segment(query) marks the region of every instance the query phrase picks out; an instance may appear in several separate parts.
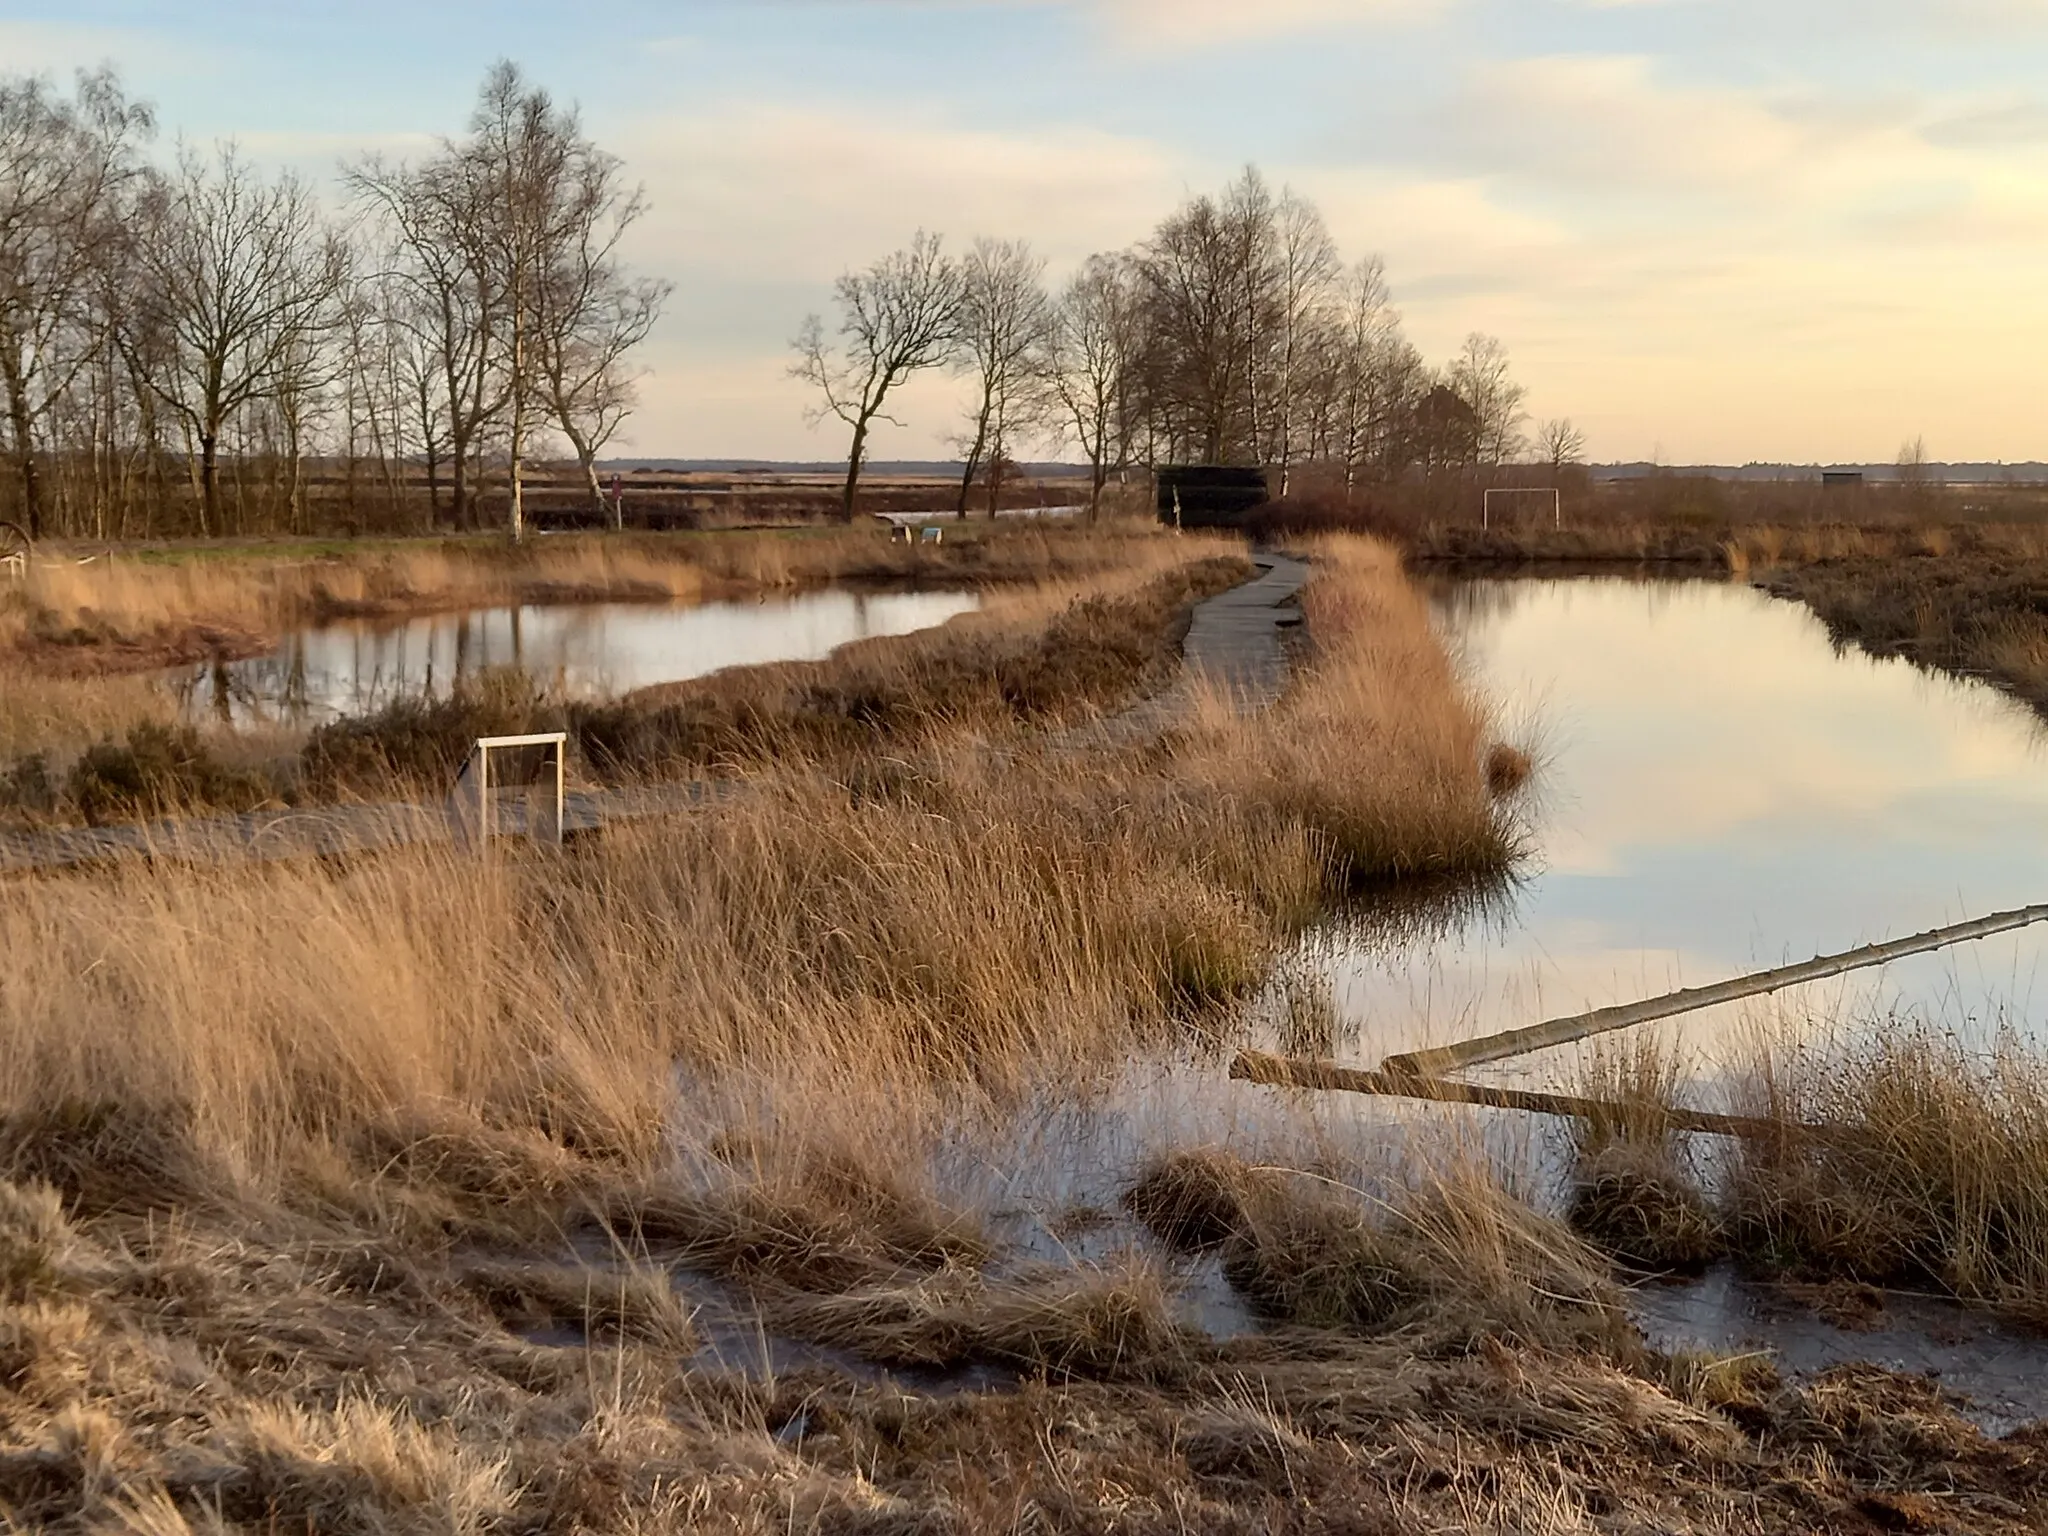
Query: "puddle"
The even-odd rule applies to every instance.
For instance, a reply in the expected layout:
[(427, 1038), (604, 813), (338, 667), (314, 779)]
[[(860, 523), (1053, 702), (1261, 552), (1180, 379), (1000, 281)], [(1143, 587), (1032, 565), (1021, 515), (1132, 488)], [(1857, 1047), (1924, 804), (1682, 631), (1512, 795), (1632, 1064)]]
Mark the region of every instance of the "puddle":
[(1989, 1434), (1999, 1436), (2048, 1416), (2048, 1340), (2014, 1334), (1953, 1304), (1933, 1298), (1886, 1291), (1877, 1306), (1853, 1309), (1843, 1325), (1769, 1287), (1747, 1281), (1731, 1270), (1718, 1269), (1687, 1285), (1645, 1285), (1631, 1294), (1631, 1310), (1653, 1346), (1663, 1350), (1706, 1349), (1723, 1354), (1766, 1351), (1789, 1378), (1809, 1379), (1842, 1364), (1866, 1363), (1932, 1379), (1964, 1401), (1964, 1412)]
[(267, 655), (180, 671), (172, 677), (189, 719), (303, 725), (372, 712), (400, 698), (444, 697), (457, 682), (489, 669), (513, 668), (568, 696), (597, 697), (698, 677), (730, 667), (820, 659), (853, 640), (915, 633), (980, 607), (980, 595), (963, 590), (881, 593), (826, 590), (762, 602), (683, 605), (609, 604), (488, 608), (391, 622), (353, 621), (300, 629)]

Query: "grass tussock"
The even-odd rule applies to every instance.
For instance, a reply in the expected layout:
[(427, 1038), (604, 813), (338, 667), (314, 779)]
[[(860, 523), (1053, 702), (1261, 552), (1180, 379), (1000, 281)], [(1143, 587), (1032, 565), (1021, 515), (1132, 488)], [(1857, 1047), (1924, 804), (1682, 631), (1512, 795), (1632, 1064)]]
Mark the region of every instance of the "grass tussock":
[(1762, 1033), (1739, 1049), (1718, 1082), (1738, 1113), (1776, 1130), (1743, 1137), (1709, 1180), (1661, 1115), (1695, 1087), (1666, 1047), (1651, 1038), (1594, 1052), (1577, 1091), (1613, 1104), (1614, 1115), (1579, 1127), (1569, 1218), (1590, 1241), (1641, 1269), (1686, 1271), (1728, 1255), (1766, 1274), (1824, 1286), (1894, 1286), (1937, 1290), (2035, 1327), (2048, 1320), (2048, 1066), (2037, 1051), (2008, 1033), (1982, 1051), (1921, 1022), (1890, 1019), (1877, 1031), (1810, 1044)]
[(1966, 1299), (1990, 1304), (2037, 1325), (2048, 1320), (2048, 1068), (2038, 1054), (2008, 1035), (1982, 1054), (1927, 1026), (1907, 1024), (1835, 1051), (1812, 1053), (1758, 1046), (1736, 1089), (1746, 1106), (1791, 1126), (1819, 1126), (1824, 1131), (1745, 1143), (1729, 1190), (1732, 1214), (1748, 1251), (1797, 1274), (1938, 1286)]
[(632, 1263), (603, 1269), (585, 1265), (503, 1261), (474, 1263), (463, 1270), (460, 1283), (510, 1328), (522, 1331), (561, 1331), (589, 1341), (642, 1343), (686, 1359), (696, 1348), (697, 1338), (691, 1311), (666, 1270)]
[(1432, 1348), (1469, 1349), (1488, 1338), (1545, 1348), (1608, 1351), (1626, 1357), (1636, 1345), (1603, 1264), (1563, 1227), (1535, 1213), (1475, 1160), (1457, 1156), (1378, 1195), (1327, 1171), (1256, 1165), (1217, 1148), (1181, 1151), (1151, 1163), (1126, 1194), (1127, 1209), (1165, 1246), (1183, 1252), (1218, 1250), (1226, 1279), (1251, 1308), (1272, 1320), (1307, 1327), (1377, 1334), (1404, 1332), (1426, 1338)]
[(1724, 1221), (1707, 1196), (1684, 1141), (1670, 1127), (1666, 1112), (1680, 1101), (1683, 1065), (1663, 1037), (1651, 1032), (1638, 1032), (1617, 1040), (1594, 1041), (1582, 1061), (1573, 1093), (1600, 1106), (1603, 1112), (1577, 1123), (1566, 1220), (1588, 1241), (1636, 1270), (1663, 1273), (1700, 1271), (1725, 1251)]
[(771, 1327), (889, 1366), (941, 1369), (986, 1362), (1059, 1377), (1142, 1378), (1182, 1368), (1201, 1342), (1176, 1320), (1171, 1289), (1164, 1276), (1138, 1259), (1104, 1266), (1062, 1265), (993, 1281), (977, 1271), (957, 1268), (825, 1294), (790, 1292), (763, 1297), (763, 1315)]

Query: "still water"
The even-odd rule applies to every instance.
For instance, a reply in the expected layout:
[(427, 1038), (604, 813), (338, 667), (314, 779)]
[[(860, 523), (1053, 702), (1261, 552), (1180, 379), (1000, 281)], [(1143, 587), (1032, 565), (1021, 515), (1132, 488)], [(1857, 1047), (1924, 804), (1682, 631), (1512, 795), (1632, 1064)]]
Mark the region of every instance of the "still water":
[(608, 696), (744, 665), (821, 659), (848, 642), (926, 630), (979, 607), (979, 595), (965, 590), (875, 594), (828, 589), (764, 602), (661, 606), (635, 604), (505, 607), (423, 617), (396, 623), (348, 622), (294, 632), (269, 654), (181, 673), (176, 680), (190, 717), (306, 724), (373, 711), (400, 698), (444, 696), (459, 681), (490, 669), (517, 668), (542, 685), (572, 697)]
[[(1437, 619), (1510, 739), (1535, 741), (1541, 766), (1521, 810), (1528, 857), (1505, 888), (1336, 921), (1304, 943), (1250, 1012), (1251, 1044), (1372, 1068), (1388, 1055), (1466, 1039), (2048, 900), (2048, 743), (2032, 715), (1990, 688), (1835, 649), (1807, 610), (1732, 584), (1581, 580), (1460, 582), (1439, 591)], [(1019, 1121), (1007, 1153), (1032, 1206), (1112, 1203), (1131, 1167), (1164, 1146), (1226, 1142), (1286, 1157), (1404, 1151), (1422, 1124), (1481, 1130), (1497, 1154), (1542, 1169), (1554, 1129), (1532, 1117), (1332, 1094), (1294, 1094), (1228, 1081), (1229, 1050), (1136, 1059), (1102, 1095), (1060, 1098)], [(1716, 1065), (1760, 1031), (1812, 1043), (1913, 1015), (1981, 1044), (2005, 1027), (2036, 1041), (2048, 1038), (2048, 924), (1656, 1025), (1713, 1100)], [(1584, 1059), (1578, 1046), (1474, 1070), (1467, 1076), (1570, 1089)]]
[[(1528, 812), (1531, 859), (1517, 885), (1492, 907), (1400, 943), (1338, 945), (1327, 961), (1348, 1056), (1365, 1061), (1672, 990), (2048, 900), (2048, 748), (2034, 715), (1989, 688), (1836, 649), (1807, 610), (1734, 584), (1572, 580), (1461, 583), (1440, 594), (1439, 615), (1479, 690), (1537, 742), (1543, 763)], [(2048, 1015), (2048, 926), (2003, 936), (1657, 1026), (1702, 1066), (1755, 1028), (1872, 1028), (1893, 1014), (1915, 1015), (1981, 1043), (2002, 1025), (2038, 1039)], [(1499, 1076), (1554, 1077), (1576, 1055), (1568, 1049), (1493, 1069)]]
[[(1456, 900), (1334, 924), (1304, 946), (1253, 1008), (1249, 1034), (1259, 1046), (1374, 1066), (1385, 1057), (2048, 900), (2048, 744), (2033, 716), (1990, 688), (1835, 649), (1808, 611), (1735, 584), (1584, 580), (1458, 582), (1437, 593), (1437, 619), (1511, 739), (1535, 738), (1542, 764), (1524, 812), (1529, 856), (1516, 881), (1484, 901)], [(1099, 1095), (1052, 1094), (1014, 1121), (1004, 1145), (949, 1173), (966, 1187), (995, 1185), (1014, 1240), (1044, 1258), (1138, 1241), (1128, 1220), (1112, 1219), (1081, 1239), (1062, 1231), (1063, 1211), (1116, 1211), (1121, 1191), (1148, 1158), (1177, 1146), (1222, 1145), (1290, 1167), (1396, 1168), (1450, 1145), (1480, 1146), (1540, 1201), (1554, 1197), (1561, 1168), (1559, 1127), (1533, 1116), (1346, 1095), (1283, 1092), (1229, 1081), (1227, 1047), (1137, 1059)], [(1715, 1061), (1759, 1028), (1812, 1042), (1915, 1015), (1981, 1044), (2003, 1026), (2037, 1042), (2048, 1037), (2048, 925), (1657, 1025), (1711, 1088)], [(1704, 1286), (1642, 1294), (1637, 1314), (1659, 1344), (1772, 1349), (1794, 1371), (1859, 1357), (1916, 1370), (1935, 1359), (1993, 1425), (2048, 1414), (2048, 1347), (2013, 1339), (1933, 1303), (1933, 1322), (1899, 1311), (1889, 1335), (1847, 1335), (1720, 1275)], [(1569, 1088), (1580, 1059), (1574, 1046), (1469, 1074)], [(1188, 1275), (1194, 1318), (1218, 1333), (1251, 1326), (1213, 1274)]]

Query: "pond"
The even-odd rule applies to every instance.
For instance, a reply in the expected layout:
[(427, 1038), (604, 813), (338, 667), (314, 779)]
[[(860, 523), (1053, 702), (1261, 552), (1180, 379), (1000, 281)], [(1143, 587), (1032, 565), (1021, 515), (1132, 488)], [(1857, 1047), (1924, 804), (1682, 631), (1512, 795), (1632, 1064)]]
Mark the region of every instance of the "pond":
[(400, 698), (444, 696), (459, 681), (488, 669), (517, 668), (544, 686), (571, 697), (608, 696), (739, 666), (822, 659), (845, 643), (929, 629), (980, 606), (979, 594), (960, 590), (872, 593), (830, 589), (760, 602), (717, 602), (692, 605), (607, 604), (489, 608), (388, 622), (351, 621), (300, 629), (266, 655), (182, 671), (173, 678), (190, 718), (303, 725), (372, 712)]
[[(2048, 745), (2031, 713), (1989, 688), (1838, 650), (1807, 610), (1728, 583), (1577, 579), (1462, 582), (1437, 592), (1437, 616), (1477, 688), (1500, 708), (1507, 737), (1535, 736), (1541, 765), (1524, 810), (1529, 857), (1503, 889), (1356, 914), (1311, 935), (1251, 1011), (1251, 1044), (1372, 1068), (1386, 1058), (2048, 900)], [(1470, 1112), (1339, 1094), (1291, 1094), (1227, 1080), (1228, 1051), (1134, 1060), (1106, 1094), (1051, 1104), (1018, 1127), (1014, 1164), (1044, 1182), (1029, 1204), (1114, 1202), (1117, 1181), (1150, 1150), (1193, 1142), (1240, 1142), (1273, 1148), (1335, 1136), (1351, 1151), (1407, 1145), (1418, 1122), (1480, 1128), (1498, 1153), (1542, 1166), (1551, 1128), (1516, 1112)], [(1718, 1059), (1762, 1028), (1814, 1040), (1915, 1015), (1981, 1045), (2002, 1028), (2039, 1042), (2048, 1032), (2048, 924), (1653, 1025), (1709, 1084)], [(1569, 1090), (1583, 1056), (1574, 1045), (1467, 1072), (1469, 1078)]]
[[(1809, 611), (1739, 584), (1585, 579), (1456, 583), (1438, 594), (1441, 619), (1479, 689), (1535, 734), (1543, 764), (1529, 813), (1532, 860), (1502, 900), (1417, 941), (1336, 946), (1328, 965), (1347, 1056), (1366, 1061), (1712, 981), (2048, 900), (2048, 747), (2035, 716), (1992, 689), (1834, 647)], [(1757, 1027), (1865, 1028), (1894, 1014), (1924, 1018), (1981, 1045), (2001, 1026), (2038, 1040), (2044, 1019), (2047, 925), (1980, 941), (1656, 1026), (1702, 1066)], [(1493, 1076), (1555, 1079), (1576, 1047), (1502, 1063)]]
[[(1477, 688), (1500, 709), (1509, 739), (1534, 735), (1541, 766), (1525, 811), (1529, 859), (1500, 891), (1360, 914), (1318, 932), (1289, 960), (1251, 1012), (1250, 1035), (1260, 1047), (1374, 1067), (1387, 1055), (1469, 1038), (2048, 900), (2048, 745), (2033, 715), (1988, 687), (1837, 649), (1806, 609), (1727, 583), (1527, 579), (1446, 583), (1435, 592), (1437, 618)], [(997, 1185), (1011, 1240), (1040, 1257), (1111, 1250), (1141, 1238), (1117, 1210), (1120, 1194), (1147, 1158), (1176, 1147), (1219, 1144), (1293, 1168), (1329, 1157), (1364, 1167), (1479, 1147), (1542, 1201), (1559, 1189), (1563, 1150), (1559, 1123), (1524, 1114), (1262, 1088), (1227, 1079), (1227, 1047), (1133, 1060), (1101, 1094), (1049, 1093), (980, 1167), (948, 1170), (963, 1185)], [(1637, 1316), (1660, 1345), (1772, 1350), (1795, 1372), (1858, 1357), (1918, 1370), (1935, 1360), (1994, 1427), (2048, 1414), (2048, 1344), (2012, 1338), (1944, 1303), (1894, 1304), (1889, 1324), (1870, 1334), (1840, 1330), (1727, 1274), (1698, 1286), (1643, 1291)], [(2048, 925), (1655, 1025), (1710, 1082), (1717, 1057), (1756, 1028), (1813, 1039), (1917, 1015), (1981, 1045), (2002, 1027), (2036, 1042), (2048, 1035)], [(1567, 1047), (1465, 1075), (1569, 1090), (1581, 1048)], [(1253, 1326), (1212, 1272), (1186, 1275), (1193, 1319), (1224, 1333)], [(1075, 1209), (1105, 1216), (1085, 1239), (1061, 1231)]]

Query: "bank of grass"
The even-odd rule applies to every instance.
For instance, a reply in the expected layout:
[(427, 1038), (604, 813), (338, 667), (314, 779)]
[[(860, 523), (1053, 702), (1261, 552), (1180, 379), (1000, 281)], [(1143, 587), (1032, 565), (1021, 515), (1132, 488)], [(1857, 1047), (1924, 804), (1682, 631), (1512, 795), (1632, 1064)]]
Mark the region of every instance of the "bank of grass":
[(1700, 1089), (1665, 1045), (1651, 1038), (1594, 1052), (1579, 1091), (1617, 1106), (1613, 1118), (1579, 1129), (1571, 1220), (1588, 1238), (1642, 1270), (1682, 1270), (1733, 1257), (1761, 1273), (1802, 1282), (1840, 1282), (1938, 1291), (2035, 1329), (2048, 1324), (2048, 1056), (2009, 1034), (1976, 1051), (1951, 1034), (1912, 1020), (1889, 1020), (1874, 1029), (1805, 1043), (1777, 1030), (1758, 1033), (1725, 1065), (1722, 1089), (1734, 1110), (1776, 1130), (1742, 1138), (1707, 1178), (1661, 1112)]
[(0, 650), (50, 675), (89, 677), (138, 672), (261, 650), (289, 628), (334, 619), (391, 617), (483, 606), (613, 601), (661, 602), (795, 590), (830, 583), (999, 585), (1081, 579), (1119, 568), (1163, 535), (1141, 525), (967, 525), (936, 545), (898, 543), (880, 523), (833, 529), (745, 530), (708, 534), (536, 537), (519, 546), (484, 540), (383, 541), (359, 546), (236, 550), (231, 557), (173, 559), (115, 552), (80, 563), (60, 557), (38, 561), (27, 580), (0, 589)]
[[(1668, 506), (1649, 493), (1598, 496), (1577, 506), (1561, 530), (1531, 520), (1482, 529), (1468, 519), (1396, 521), (1387, 531), (1400, 539), (1412, 564), (1424, 570), (1580, 573), (1627, 571), (1742, 579), (1813, 610), (1836, 642), (1953, 675), (1984, 678), (2038, 711), (2048, 712), (2048, 527), (2038, 492), (2006, 494), (1975, 486), (1965, 491), (1836, 496), (1704, 493)], [(1275, 515), (1275, 526), (1374, 526), (1383, 516), (1310, 507), (1293, 517)]]
[[(68, 720), (70, 749), (25, 751), (0, 773), (0, 812), (42, 821), (114, 821), (172, 813), (442, 795), (476, 737), (562, 729), (574, 736), (579, 771), (599, 779), (693, 775), (786, 757), (846, 759), (887, 739), (905, 753), (934, 733), (1113, 710), (1171, 679), (1191, 605), (1249, 575), (1249, 563), (1220, 540), (1133, 538), (1116, 545), (1090, 544), (1090, 557), (1111, 563), (1069, 580), (995, 588), (981, 610), (934, 631), (848, 645), (824, 662), (743, 669), (601, 705), (558, 699), (515, 672), (484, 674), (442, 698), (401, 699), (370, 716), (325, 724), (299, 740), (291, 732), (205, 731), (173, 720), (168, 700), (126, 678), (56, 683), (1, 711), (28, 735), (67, 704), (103, 703)], [(106, 732), (82, 752), (76, 740), (91, 720)]]
[[(1377, 1205), (1361, 1173), (1214, 1162), (1212, 1210), (1242, 1292), (1274, 1315), (1275, 1331), (1221, 1344), (1189, 1325), (1169, 1247), (1021, 1268), (993, 1235), (1010, 1173), (995, 1150), (1024, 1103), (1102, 1094), (1137, 1051), (1215, 1036), (1291, 935), (1342, 890), (1404, 870), (1496, 867), (1513, 846), (1484, 782), (1485, 717), (1458, 689), (1389, 550), (1320, 550), (1309, 671), (1255, 726), (1210, 707), (1168, 741), (1095, 754), (940, 741), (919, 765), (854, 776), (787, 764), (703, 813), (569, 847), (471, 862), (434, 849), (329, 865), (113, 871), (20, 884), (0, 909), (0, 1372), (0, 1503), (24, 1527), (86, 1531), (829, 1531), (1670, 1529), (1801, 1531), (1938, 1512), (1958, 1530), (2006, 1530), (2047, 1491), (2032, 1451), (1985, 1440), (1928, 1386), (1854, 1372), (1798, 1390), (1761, 1371), (1648, 1357), (1618, 1323), (1611, 1287), (1584, 1247), (1472, 1168), (1448, 1165)], [(701, 1355), (713, 1330), (667, 1276), (783, 1339), (781, 1369), (742, 1378)], [(983, 1389), (944, 1393), (918, 1372), (971, 1367)], [(1356, 1276), (1395, 1275), (1392, 1306)]]
[(1986, 678), (2040, 712), (2048, 705), (2048, 548), (1950, 535), (1938, 548), (1847, 554), (1808, 563), (1789, 562), (1756, 571), (1758, 581), (1775, 594), (1802, 602), (1814, 611), (1838, 643), (1854, 644), (1878, 656), (1899, 656), (1928, 669)]

